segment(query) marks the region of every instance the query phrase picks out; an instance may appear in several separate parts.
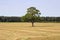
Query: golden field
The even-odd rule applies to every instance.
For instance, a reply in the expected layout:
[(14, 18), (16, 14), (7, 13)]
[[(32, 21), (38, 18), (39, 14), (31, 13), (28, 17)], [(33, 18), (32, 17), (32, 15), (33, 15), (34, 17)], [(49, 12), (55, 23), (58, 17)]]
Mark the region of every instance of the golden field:
[(60, 40), (60, 23), (34, 23), (34, 26), (36, 27), (32, 27), (31, 24), (32, 23), (12, 23), (6, 22), (8, 23), (0, 23), (0, 40)]

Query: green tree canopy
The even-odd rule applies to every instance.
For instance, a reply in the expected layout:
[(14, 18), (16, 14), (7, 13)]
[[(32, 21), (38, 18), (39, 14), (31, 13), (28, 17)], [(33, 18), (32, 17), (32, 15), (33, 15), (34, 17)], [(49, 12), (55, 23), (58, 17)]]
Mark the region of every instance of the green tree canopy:
[(33, 25), (35, 20), (38, 20), (38, 17), (40, 17), (41, 12), (37, 9), (35, 7), (31, 7), (27, 9), (27, 11), (26, 15), (22, 17), (24, 20), (24, 21), (28, 20), (28, 21), (32, 22), (32, 27)]

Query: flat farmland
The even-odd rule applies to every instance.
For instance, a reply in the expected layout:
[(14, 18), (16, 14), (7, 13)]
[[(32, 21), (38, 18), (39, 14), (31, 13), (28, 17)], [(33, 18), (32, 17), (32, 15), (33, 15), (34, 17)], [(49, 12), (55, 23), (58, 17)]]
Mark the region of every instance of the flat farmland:
[(18, 23), (14, 22), (16, 23), (12, 23), (6, 22), (8, 23), (0, 23), (0, 40), (60, 40), (60, 23), (34, 23), (34, 26), (36, 27), (32, 27), (31, 24), (32, 23)]

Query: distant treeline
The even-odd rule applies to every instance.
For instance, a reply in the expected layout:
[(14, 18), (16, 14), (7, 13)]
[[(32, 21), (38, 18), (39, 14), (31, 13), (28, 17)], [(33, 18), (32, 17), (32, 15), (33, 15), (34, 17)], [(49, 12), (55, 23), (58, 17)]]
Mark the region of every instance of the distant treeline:
[(12, 17), (0, 16), (0, 22), (21, 22), (21, 17)]
[[(30, 22), (30, 20), (22, 21), (22, 19), (21, 21), (22, 17), (12, 17), (0, 16), (0, 22)], [(60, 17), (41, 17), (37, 20), (34, 21), (36, 22), (60, 22)]]

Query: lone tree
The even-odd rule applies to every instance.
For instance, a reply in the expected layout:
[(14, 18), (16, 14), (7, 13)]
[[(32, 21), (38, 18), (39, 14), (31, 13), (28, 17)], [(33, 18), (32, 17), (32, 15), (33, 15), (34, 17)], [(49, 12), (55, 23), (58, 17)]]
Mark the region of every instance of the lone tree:
[(27, 9), (27, 14), (24, 16), (23, 17), (24, 20), (27, 21), (32, 22), (32, 27), (34, 27), (34, 23), (36, 19), (37, 21), (39, 17), (40, 19), (40, 14), (41, 14), (39, 10), (34, 7), (31, 7)]

